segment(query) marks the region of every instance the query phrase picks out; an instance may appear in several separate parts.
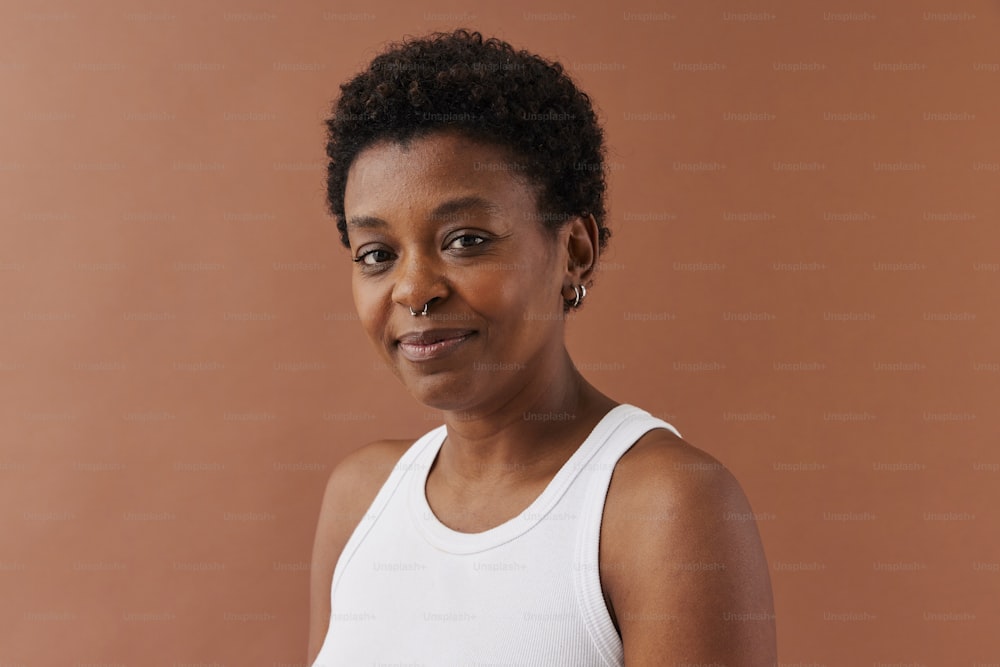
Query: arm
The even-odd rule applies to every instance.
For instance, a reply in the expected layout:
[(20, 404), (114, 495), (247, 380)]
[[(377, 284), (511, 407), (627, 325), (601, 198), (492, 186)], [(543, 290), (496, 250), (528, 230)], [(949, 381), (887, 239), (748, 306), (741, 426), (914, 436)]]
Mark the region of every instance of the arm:
[(623, 640), (626, 667), (670, 667), (688, 664), (708, 664), (729, 667), (760, 667), (777, 663), (775, 619), (768, 566), (752, 510), (736, 478), (713, 457), (670, 435), (659, 434), (645, 438), (626, 454), (613, 476), (608, 509), (615, 490), (614, 508), (624, 520), (613, 520), (612, 535), (618, 546), (609, 549), (610, 557), (621, 565), (608, 569), (610, 596)]
[(312, 665), (320, 651), (328, 630), (331, 611), (330, 599), (333, 573), (338, 559), (345, 545), (389, 475), (392, 469), (411, 442), (407, 441), (379, 441), (368, 445), (348, 455), (333, 470), (327, 482), (318, 519), (313, 548), (310, 581), (310, 612), (307, 665)]

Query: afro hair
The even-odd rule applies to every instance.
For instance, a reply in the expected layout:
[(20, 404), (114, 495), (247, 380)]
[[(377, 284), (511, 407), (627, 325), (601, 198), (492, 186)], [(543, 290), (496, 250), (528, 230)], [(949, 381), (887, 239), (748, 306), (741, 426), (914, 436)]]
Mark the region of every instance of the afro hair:
[(578, 88), (561, 66), (495, 38), (486, 39), (478, 32), (460, 29), (397, 42), (372, 60), (366, 69), (340, 86), (341, 94), (327, 120), (327, 201), (345, 246), (350, 248), (343, 205), (348, 172), (354, 160), (367, 147), (385, 140), (403, 143), (435, 131), (453, 131), (507, 150), (517, 160), (518, 170), (537, 188), (540, 223), (554, 233), (569, 219), (592, 215), (598, 224), (600, 249), (604, 249), (611, 234), (605, 223), (604, 135), (588, 96)]

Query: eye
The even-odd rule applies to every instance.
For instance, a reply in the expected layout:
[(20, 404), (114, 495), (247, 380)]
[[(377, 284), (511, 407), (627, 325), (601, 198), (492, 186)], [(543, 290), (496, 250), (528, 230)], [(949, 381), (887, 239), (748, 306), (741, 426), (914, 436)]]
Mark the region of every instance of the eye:
[(484, 237), (474, 234), (463, 234), (453, 239), (447, 246), (450, 249), (459, 249), (468, 248), (484, 244), (489, 240)]
[(389, 251), (382, 249), (375, 249), (362, 253), (352, 261), (368, 266), (374, 266), (382, 263), (390, 259), (390, 255)]

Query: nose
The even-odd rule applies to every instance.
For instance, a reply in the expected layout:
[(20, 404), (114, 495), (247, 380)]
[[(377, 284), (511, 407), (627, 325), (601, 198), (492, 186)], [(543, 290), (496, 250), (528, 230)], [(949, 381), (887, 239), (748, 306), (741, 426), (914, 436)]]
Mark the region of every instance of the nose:
[(447, 280), (439, 263), (435, 258), (415, 253), (407, 253), (397, 259), (396, 279), (392, 289), (392, 300), (404, 307), (419, 312), (430, 302), (442, 300), (447, 297), (449, 290)]

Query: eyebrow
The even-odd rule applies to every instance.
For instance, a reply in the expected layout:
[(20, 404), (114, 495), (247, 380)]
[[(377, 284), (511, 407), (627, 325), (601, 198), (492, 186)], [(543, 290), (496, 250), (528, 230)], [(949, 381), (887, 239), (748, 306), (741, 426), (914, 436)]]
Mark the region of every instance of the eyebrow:
[[(430, 220), (441, 220), (456, 216), (464, 212), (478, 209), (494, 216), (499, 215), (502, 208), (492, 202), (477, 195), (469, 195), (448, 200), (438, 205), (430, 214)], [(350, 217), (346, 223), (348, 227), (359, 229), (385, 228), (389, 225), (385, 220), (376, 216), (366, 215)]]

